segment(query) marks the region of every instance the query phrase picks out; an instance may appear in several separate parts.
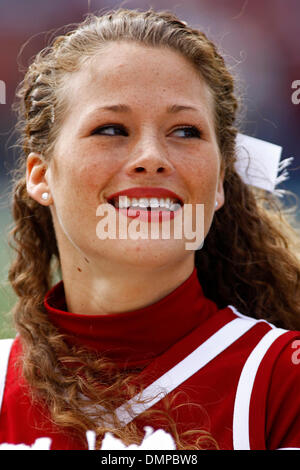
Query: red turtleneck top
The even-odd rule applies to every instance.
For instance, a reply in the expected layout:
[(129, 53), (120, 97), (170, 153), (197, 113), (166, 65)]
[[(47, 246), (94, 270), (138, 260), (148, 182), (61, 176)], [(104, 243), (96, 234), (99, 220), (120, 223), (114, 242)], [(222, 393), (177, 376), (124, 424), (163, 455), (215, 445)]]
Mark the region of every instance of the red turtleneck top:
[(70, 343), (88, 347), (108, 357), (121, 366), (131, 367), (144, 367), (193, 330), (217, 311), (215, 304), (204, 297), (201, 286), (198, 282), (196, 268), (192, 275), (176, 289), (160, 301), (148, 306), (131, 312), (116, 314), (117, 313), (96, 316), (91, 315), (68, 313), (65, 299), (64, 286), (62, 281), (51, 290), (45, 297), (45, 306), (51, 320), (60, 331), (68, 335), (68, 339)]
[[(261, 449), (300, 448), (300, 401), (298, 396), (300, 387), (300, 334), (275, 328), (267, 322), (249, 319), (230, 306), (220, 310), (212, 301), (205, 297), (194, 269), (190, 277), (166, 297), (151, 305), (131, 312), (96, 316), (67, 312), (63, 282), (58, 283), (46, 295), (44, 305), (50, 320), (71, 344), (83, 346), (111, 359), (121, 368), (140, 369), (146, 387), (163, 386), (164, 391), (169, 394), (176, 409), (176, 419), (179, 431), (199, 428), (209, 431), (221, 449)], [(39, 437), (51, 437), (53, 449), (83, 449), (83, 444), (70, 432), (52, 424), (44, 405), (31, 402), (29, 385), (15, 365), (22, 352), (21, 342), (18, 336), (12, 344), (7, 369), (1, 373), (6, 374), (0, 417), (0, 443), (22, 443), (30, 445)], [(154, 424), (143, 421), (143, 415), (137, 411), (133, 417), (141, 426)], [(151, 406), (160, 408), (160, 399)]]

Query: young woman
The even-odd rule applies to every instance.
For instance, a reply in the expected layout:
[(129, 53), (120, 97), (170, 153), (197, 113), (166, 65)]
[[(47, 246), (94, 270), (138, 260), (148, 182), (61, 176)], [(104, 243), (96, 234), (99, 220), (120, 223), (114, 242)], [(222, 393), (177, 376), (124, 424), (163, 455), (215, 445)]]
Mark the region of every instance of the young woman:
[[(96, 431), (98, 447), (106, 431), (110, 431), (127, 443), (142, 441), (145, 424), (172, 432), (178, 449), (271, 449), (300, 447), (300, 379), (297, 350), (300, 320), (300, 267), (296, 252), (299, 239), (280, 211), (275, 196), (260, 193), (244, 183), (235, 170), (237, 130), (235, 124), (237, 105), (232, 77), (213, 43), (169, 12), (140, 12), (121, 9), (98, 17), (93, 15), (36, 56), (18, 90), (19, 127), (23, 149), (16, 178), (13, 203), (15, 259), (8, 276), (19, 299), (13, 311), (18, 335), (12, 344), (2, 340), (3, 397), (0, 418), (0, 442), (32, 444), (39, 436), (52, 438), (52, 449), (86, 449), (86, 430)], [(118, 229), (122, 224), (127, 230), (139, 215), (141, 233), (170, 216), (170, 237), (99, 237), (99, 221), (105, 221), (102, 207), (109, 208)], [(195, 223), (196, 206), (204, 206), (204, 216), (197, 228), (202, 234), (202, 249), (186, 249), (187, 236), (175, 237), (175, 223), (189, 205)], [(55, 261), (61, 274), (61, 281), (54, 284)]]

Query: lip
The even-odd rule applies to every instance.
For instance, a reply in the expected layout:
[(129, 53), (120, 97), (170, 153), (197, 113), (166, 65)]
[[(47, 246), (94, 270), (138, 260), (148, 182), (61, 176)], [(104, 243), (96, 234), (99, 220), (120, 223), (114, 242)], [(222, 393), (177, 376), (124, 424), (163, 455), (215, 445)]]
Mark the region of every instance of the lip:
[(183, 201), (181, 197), (172, 191), (162, 187), (135, 187), (131, 188), (125, 189), (119, 192), (114, 193), (110, 195), (106, 198), (108, 202), (111, 200), (120, 196), (127, 196), (130, 198), (154, 197), (159, 198), (170, 198), (175, 199), (179, 201), (181, 205), (183, 205)]

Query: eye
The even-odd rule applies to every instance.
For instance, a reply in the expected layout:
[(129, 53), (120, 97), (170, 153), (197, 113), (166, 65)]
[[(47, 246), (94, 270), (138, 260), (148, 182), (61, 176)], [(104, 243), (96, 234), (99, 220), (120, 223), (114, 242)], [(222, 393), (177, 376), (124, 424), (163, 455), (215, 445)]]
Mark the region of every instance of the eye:
[(183, 133), (183, 138), (200, 138), (202, 134), (201, 131), (194, 126), (184, 126), (186, 127), (179, 128), (174, 130), (173, 133), (174, 135), (174, 131), (176, 133), (180, 132)]
[(128, 134), (126, 130), (123, 126), (117, 125), (108, 125), (104, 126), (101, 126), (92, 131), (91, 135), (104, 135), (108, 136), (125, 135), (127, 136)]

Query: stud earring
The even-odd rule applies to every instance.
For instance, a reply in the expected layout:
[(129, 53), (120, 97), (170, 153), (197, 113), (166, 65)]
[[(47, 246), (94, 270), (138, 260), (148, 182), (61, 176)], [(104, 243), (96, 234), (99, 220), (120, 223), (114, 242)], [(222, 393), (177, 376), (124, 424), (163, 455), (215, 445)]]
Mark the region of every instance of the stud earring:
[(215, 208), (219, 207), (218, 206), (218, 202), (216, 200), (215, 202)]
[(46, 192), (41, 195), (43, 196), (41, 196), (44, 201), (47, 201), (49, 197), (49, 193)]

